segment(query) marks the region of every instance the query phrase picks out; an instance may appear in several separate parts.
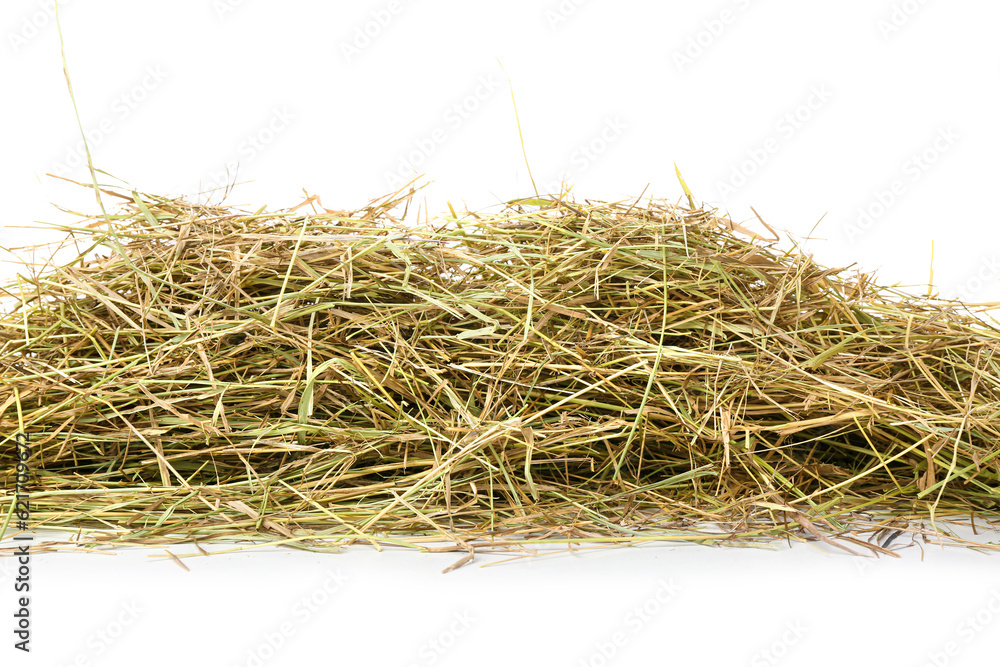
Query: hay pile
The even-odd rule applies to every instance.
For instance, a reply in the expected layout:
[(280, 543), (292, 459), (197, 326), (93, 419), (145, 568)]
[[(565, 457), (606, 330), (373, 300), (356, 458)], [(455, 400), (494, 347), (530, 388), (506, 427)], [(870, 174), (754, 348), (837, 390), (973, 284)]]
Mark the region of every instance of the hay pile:
[(761, 241), (715, 213), (658, 202), (608, 203), (522, 200), (492, 214), (448, 214), (415, 229), (395, 220), (409, 197), (390, 196), (354, 213), (317, 208), (315, 198), (291, 211), (249, 213), (136, 194), (114, 193), (123, 204), (110, 226), (100, 217), (72, 229), (83, 242), (79, 259), (6, 288), (15, 302), (0, 320), (0, 396), (4, 434), (0, 457), (7, 513), (13, 485), (17, 401), (32, 443), (32, 520), (36, 527), (86, 529), (90, 544), (146, 544), (249, 539), (316, 549), (357, 542), (468, 550), (537, 544), (669, 540), (744, 544), (789, 537), (864, 544), (880, 552), (879, 539), (931, 515), (995, 514), (999, 501), (1000, 333), (956, 304), (929, 301), (882, 288)]

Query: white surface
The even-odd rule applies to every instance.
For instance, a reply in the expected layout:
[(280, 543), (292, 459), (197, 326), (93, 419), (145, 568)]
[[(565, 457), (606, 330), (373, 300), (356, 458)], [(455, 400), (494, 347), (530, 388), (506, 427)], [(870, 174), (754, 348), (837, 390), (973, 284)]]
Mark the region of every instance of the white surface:
[[(449, 200), (475, 208), (532, 192), (501, 63), (514, 84), (528, 158), (540, 186), (568, 177), (580, 196), (614, 198), (649, 194), (676, 199), (675, 160), (698, 198), (717, 203), (739, 220), (751, 219), (751, 205), (771, 224), (803, 236), (826, 214), (807, 247), (824, 263), (878, 270), (882, 279), (927, 287), (932, 239), (936, 290), (974, 300), (1000, 300), (999, 228), (990, 198), (997, 181), (999, 47), (995, 35), (1000, 5), (980, 0), (955, 3), (890, 0), (807, 3), (784, 0), (701, 3), (559, 0), (492, 3), (391, 0), (345, 3), (209, 0), (148, 3), (96, 0), (64, 3), (61, 12), (71, 75), (97, 166), (148, 192), (180, 195), (223, 184), (228, 162), (248, 184), (236, 188), (229, 202), (287, 207), (316, 192), (330, 208), (350, 208), (387, 192), (401, 160), (414, 159), (433, 182), (425, 193), (432, 212)], [(248, 653), (284, 622), (297, 622), (293, 604), (337, 568), (349, 580), (265, 665), (318, 664), (604, 664), (594, 651), (620, 631), (625, 643), (606, 664), (992, 664), (1000, 639), (997, 557), (954, 550), (861, 568), (853, 559), (802, 546), (776, 552), (681, 548), (624, 549), (437, 574), (457, 556), (354, 550), (324, 557), (283, 551), (195, 559), (186, 573), (172, 562), (132, 551), (115, 556), (47, 555), (34, 559), (35, 651), (27, 661), (6, 642), (1, 663), (127, 665), (248, 665)], [(85, 180), (50, 4), (42, 1), (6, 0), (0, 10), (3, 156), (1, 163), (3, 246), (24, 245), (42, 236), (16, 226), (62, 218), (51, 205), (93, 211), (90, 191), (43, 176), (52, 170)], [(681, 589), (638, 633), (625, 616), (672, 577)], [(89, 636), (120, 618), (131, 622), (101, 656)], [(344, 48), (375, 15), (386, 25), (349, 59)], [(420, 654), (425, 642), (448, 635), (453, 622), (462, 632), (448, 652)], [(858, 210), (876, 205), (893, 201), (862, 230)], [(14, 593), (4, 582), (1, 609), (13, 609)], [(467, 612), (475, 619), (467, 630), (453, 616)], [(760, 652), (770, 647), (783, 656), (770, 662)], [(127, 603), (142, 607), (132, 623)]]
[[(907, 537), (897, 544), (901, 559), (851, 558), (802, 544), (770, 550), (687, 546), (627, 548), (563, 553), (497, 564), (503, 557), (479, 556), (475, 565), (441, 575), (459, 554), (417, 554), (390, 549), (378, 554), (364, 546), (325, 556), (277, 549), (185, 559), (188, 573), (157, 550), (126, 550), (113, 555), (48, 554), (34, 557), (36, 650), (29, 665), (330, 665), (359, 662), (376, 665), (593, 665), (672, 664), (753, 665), (934, 664), (994, 665), (1000, 627), (1000, 578), (993, 555), (912, 545)], [(193, 546), (171, 547), (174, 554), (198, 554)]]

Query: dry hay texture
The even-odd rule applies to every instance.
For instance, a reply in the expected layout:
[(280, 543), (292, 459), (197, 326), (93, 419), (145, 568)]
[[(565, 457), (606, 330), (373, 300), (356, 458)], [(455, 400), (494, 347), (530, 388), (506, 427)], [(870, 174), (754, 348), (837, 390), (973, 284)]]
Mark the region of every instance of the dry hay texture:
[(32, 521), (39, 527), (81, 529), (87, 546), (247, 540), (321, 550), (357, 542), (435, 550), (520, 549), (530, 545), (683, 541), (756, 545), (790, 537), (883, 551), (884, 537), (943, 516), (996, 516), (998, 496), (997, 432), (1000, 391), (997, 329), (959, 304), (914, 297), (814, 263), (809, 256), (757, 237), (713, 211), (659, 201), (612, 203), (525, 199), (489, 213), (451, 213), (416, 226), (398, 222), (413, 193), (391, 195), (354, 212), (324, 210), (314, 197), (292, 210), (252, 213), (121, 191), (109, 191), (121, 208), (67, 228), (80, 245), (80, 258), (13, 283), (0, 330), (3, 510), (8, 519), (13, 493), (18, 400), (31, 442)]

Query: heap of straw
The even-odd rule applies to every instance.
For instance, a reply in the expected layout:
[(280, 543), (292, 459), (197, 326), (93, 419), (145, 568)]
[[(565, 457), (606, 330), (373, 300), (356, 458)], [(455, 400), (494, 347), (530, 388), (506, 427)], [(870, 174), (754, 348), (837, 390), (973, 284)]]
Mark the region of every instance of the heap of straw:
[(396, 194), (353, 212), (318, 209), (315, 197), (293, 210), (251, 213), (138, 194), (107, 191), (120, 199), (121, 211), (65, 228), (80, 245), (80, 257), (9, 285), (0, 330), (3, 509), (10, 520), (18, 412), (29, 437), (33, 527), (82, 530), (88, 546), (246, 540), (318, 550), (355, 542), (439, 550), (516, 549), (526, 545), (663, 541), (753, 544), (791, 537), (886, 551), (885, 536), (920, 531), (923, 518), (996, 514), (999, 501), (1000, 332), (960, 304), (907, 296), (762, 240), (713, 211), (655, 201), (612, 203), (525, 199), (488, 214), (452, 213), (413, 227), (397, 220), (410, 197)]

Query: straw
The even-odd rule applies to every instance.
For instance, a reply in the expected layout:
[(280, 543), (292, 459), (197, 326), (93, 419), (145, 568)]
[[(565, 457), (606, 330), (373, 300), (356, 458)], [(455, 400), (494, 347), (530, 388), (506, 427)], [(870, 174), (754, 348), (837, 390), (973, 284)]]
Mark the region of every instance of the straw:
[(398, 221), (413, 191), (393, 194), (352, 213), (315, 207), (250, 212), (107, 188), (121, 208), (62, 228), (84, 249), (80, 257), (5, 287), (10, 304), (0, 319), (3, 509), (12, 502), (16, 389), (32, 446), (32, 519), (36, 527), (81, 531), (81, 543), (91, 547), (246, 541), (321, 550), (354, 543), (436, 550), (522, 549), (541, 544), (637, 544), (650, 541), (759, 545), (782, 539), (825, 541), (856, 553), (860, 544), (882, 553), (885, 535), (933, 533), (940, 517), (996, 515), (998, 497), (999, 330), (965, 306), (875, 285), (868, 276), (819, 266), (809, 256), (756, 235), (713, 210), (655, 200), (609, 203), (534, 196), (488, 212), (447, 213), (415, 227)]

